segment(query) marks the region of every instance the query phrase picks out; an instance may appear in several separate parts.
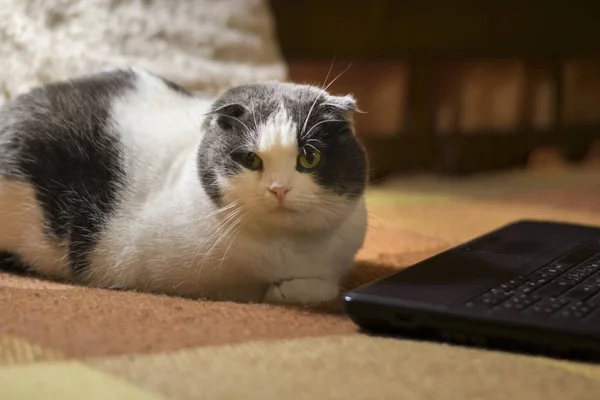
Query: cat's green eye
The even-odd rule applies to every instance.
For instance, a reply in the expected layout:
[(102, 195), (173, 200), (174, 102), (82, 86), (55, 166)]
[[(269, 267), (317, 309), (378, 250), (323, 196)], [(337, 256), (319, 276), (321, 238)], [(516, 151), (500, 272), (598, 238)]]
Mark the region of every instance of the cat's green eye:
[(262, 168), (262, 160), (257, 154), (250, 152), (246, 153), (243, 153), (238, 156), (238, 161), (245, 167), (253, 171), (258, 170)]
[(299, 162), (302, 168), (307, 169), (312, 169), (316, 167), (320, 163), (321, 159), (321, 154), (318, 150), (309, 149), (300, 154), (299, 158)]

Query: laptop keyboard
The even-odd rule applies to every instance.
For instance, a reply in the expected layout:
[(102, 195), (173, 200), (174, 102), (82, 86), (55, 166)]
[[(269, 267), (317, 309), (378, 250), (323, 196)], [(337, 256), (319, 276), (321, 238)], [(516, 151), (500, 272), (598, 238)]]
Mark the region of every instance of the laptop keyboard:
[(591, 298), (600, 292), (600, 242), (591, 242), (578, 247), (545, 266), (528, 275), (518, 277), (505, 282), (479, 296), (466, 302), (467, 307), (489, 310), (490, 312), (514, 313), (575, 319), (583, 319), (600, 306), (600, 301), (595, 301)]

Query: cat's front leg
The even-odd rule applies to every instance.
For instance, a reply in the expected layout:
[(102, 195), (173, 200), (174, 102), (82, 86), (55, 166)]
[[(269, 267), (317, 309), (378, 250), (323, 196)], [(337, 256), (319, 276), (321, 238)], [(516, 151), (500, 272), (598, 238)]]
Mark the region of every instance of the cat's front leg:
[(264, 301), (268, 303), (277, 304), (290, 304), (307, 305), (323, 303), (334, 299), (339, 294), (339, 284), (337, 280), (330, 278), (296, 278), (294, 279), (286, 280), (270, 285), (265, 294)]

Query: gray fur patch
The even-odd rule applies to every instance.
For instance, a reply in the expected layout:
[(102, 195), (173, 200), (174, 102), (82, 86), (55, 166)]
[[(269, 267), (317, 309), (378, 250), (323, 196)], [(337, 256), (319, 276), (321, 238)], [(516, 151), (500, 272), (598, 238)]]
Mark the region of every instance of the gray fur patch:
[(122, 162), (122, 149), (118, 134), (109, 123), (109, 111), (112, 100), (122, 92), (133, 87), (135, 76), (130, 70), (118, 70), (47, 85), (20, 96), (0, 109), (0, 173), (10, 178), (28, 181), (35, 187), (37, 200), (43, 210), (48, 234), (59, 244), (67, 245), (71, 265), (74, 272), (82, 272), (86, 268), (88, 254), (93, 248), (104, 223), (115, 208), (118, 199), (119, 187), (123, 184), (125, 175)]

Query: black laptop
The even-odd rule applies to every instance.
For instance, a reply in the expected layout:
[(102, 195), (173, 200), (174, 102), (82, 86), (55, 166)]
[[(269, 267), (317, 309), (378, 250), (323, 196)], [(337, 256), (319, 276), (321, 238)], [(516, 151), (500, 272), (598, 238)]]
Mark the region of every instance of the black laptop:
[(600, 228), (573, 224), (526, 220), (508, 225), (418, 263), (395, 274), (346, 293), (344, 297), (344, 307), (350, 318), (366, 331), (424, 339), (431, 339), (484, 347), (593, 361), (600, 361)]

